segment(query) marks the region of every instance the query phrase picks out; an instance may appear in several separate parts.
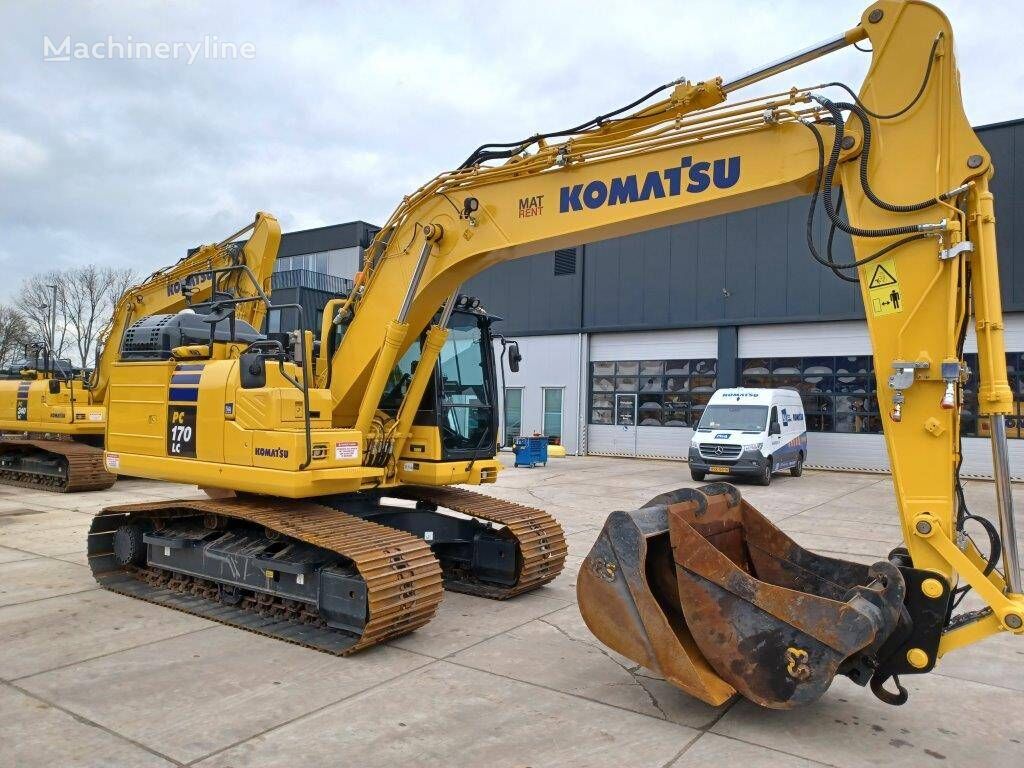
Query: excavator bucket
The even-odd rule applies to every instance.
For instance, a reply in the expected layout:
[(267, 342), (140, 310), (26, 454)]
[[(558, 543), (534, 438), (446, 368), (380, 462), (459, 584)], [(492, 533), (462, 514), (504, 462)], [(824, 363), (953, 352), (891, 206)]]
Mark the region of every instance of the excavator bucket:
[(844, 674), (862, 686), (870, 681), (880, 648), (907, 619), (904, 603), (905, 583), (899, 568), (885, 560), (870, 566), (816, 555), (803, 549), (743, 499), (735, 487), (718, 482), (698, 489), (682, 489), (658, 496), (636, 512), (613, 512), (582, 566), (577, 584), (579, 606), (586, 624), (600, 641), (615, 651), (663, 675), (665, 679), (709, 704), (720, 705), (736, 692), (764, 707), (784, 709), (812, 702), (825, 692), (836, 674)]

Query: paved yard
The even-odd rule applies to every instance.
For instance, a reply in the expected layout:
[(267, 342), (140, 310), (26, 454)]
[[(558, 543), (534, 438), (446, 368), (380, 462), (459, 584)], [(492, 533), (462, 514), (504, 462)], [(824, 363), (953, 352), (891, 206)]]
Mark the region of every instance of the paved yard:
[[(109, 504), (196, 494), (193, 488), (125, 479), (106, 492), (65, 496), (0, 487), (0, 767), (57, 766), (389, 766), (671, 766), (675, 768), (741, 766), (945, 766), (1020, 765), (1024, 759), (1024, 638), (997, 637), (945, 659), (931, 675), (903, 678), (912, 698), (904, 708), (889, 707), (842, 677), (816, 706), (792, 712), (770, 712), (738, 700), (716, 709), (702, 704), (597, 644), (587, 631), (575, 606), (575, 573), (609, 511), (637, 507), (659, 492), (691, 484), (685, 463), (568, 457), (535, 469), (508, 469), (490, 493), (544, 508), (557, 516), (567, 531), (571, 554), (565, 571), (552, 585), (504, 604), (448, 593), (434, 622), (411, 635), (348, 659), (339, 659), (98, 590), (85, 564), (84, 541), (90, 514)], [(744, 495), (804, 545), (864, 561), (883, 556), (900, 538), (888, 476), (809, 472), (799, 479), (779, 476), (770, 488), (741, 485)], [(966, 488), (974, 510), (992, 515), (991, 484), (970, 481)], [(1016, 486), (1018, 509), (1024, 509), (1024, 486)]]

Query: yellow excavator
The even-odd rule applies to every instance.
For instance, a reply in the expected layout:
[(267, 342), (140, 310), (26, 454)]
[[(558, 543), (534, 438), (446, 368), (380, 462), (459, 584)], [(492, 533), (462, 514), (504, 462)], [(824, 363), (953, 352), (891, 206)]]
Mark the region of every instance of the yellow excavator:
[[(952, 31), (943, 13), (925, 2), (881, 0), (868, 7), (857, 25), (828, 41), (734, 80), (674, 81), (624, 107), (572, 128), (477, 148), (458, 169), (440, 175), (405, 198), (374, 240), (352, 293), (327, 304), (318, 334), (306, 329), (283, 344), (250, 331), (204, 344), (165, 329), (112, 364), (107, 466), (138, 476), (196, 483), (210, 490), (209, 500), (159, 502), (107, 508), (94, 519), (87, 548), (96, 579), (110, 589), (323, 650), (345, 654), (412, 630), (430, 620), (445, 587), (507, 598), (548, 581), (561, 570), (566, 548), (560, 527), (546, 514), (450, 486), (495, 481), (494, 381), (487, 316), (458, 291), (466, 279), (499, 262), (809, 194), (808, 260), (861, 285), (905, 546), (872, 566), (817, 556), (799, 547), (724, 483), (664, 494), (639, 511), (613, 513), (580, 570), (577, 596), (586, 623), (602, 642), (712, 705), (738, 693), (766, 707), (790, 707), (816, 700), (840, 673), (894, 704), (907, 698), (898, 676), (928, 672), (944, 654), (998, 632), (1024, 633), (1024, 607), (1008, 478), (1004, 417), (1014, 406), (1006, 376), (989, 156), (964, 116)], [(991, 424), (1000, 529), (985, 520), (990, 546), (980, 549), (967, 533), (968, 513), (959, 480), (963, 347), (969, 321), (976, 330), (980, 366), (979, 407)], [(843, 83), (827, 83), (750, 98), (742, 90), (793, 66), (863, 41), (870, 45), (871, 65), (858, 93)], [(841, 262), (813, 239), (815, 214), (852, 237), (855, 259)], [(982, 607), (957, 611), (969, 588)], [(879, 268), (892, 277), (879, 286), (873, 276)]]
[[(43, 343), (31, 345), (29, 364), (16, 379), (0, 380), (0, 455), (0, 483), (58, 492), (77, 492), (109, 489), (117, 477), (104, 469), (103, 444), (106, 427), (110, 368), (120, 353), (125, 331), (139, 318), (158, 313), (171, 313), (228, 296), (253, 296), (267, 284), (275, 262), (281, 234), (277, 220), (269, 214), (258, 213), (253, 223), (218, 244), (204, 245), (170, 267), (159, 270), (121, 296), (108, 323), (101, 332), (95, 368), (87, 377), (76, 376), (70, 368), (62, 365)], [(260, 326), (265, 308), (261, 302), (245, 303), (239, 319)], [(210, 274), (231, 267), (226, 273), (218, 272), (217, 286)], [(245, 234), (251, 235), (245, 243), (234, 242)]]

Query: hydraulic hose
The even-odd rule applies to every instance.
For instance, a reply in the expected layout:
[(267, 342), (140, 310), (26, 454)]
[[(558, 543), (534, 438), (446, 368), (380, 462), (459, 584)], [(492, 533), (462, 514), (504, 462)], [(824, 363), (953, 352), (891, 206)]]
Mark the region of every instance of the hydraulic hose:
[(534, 135), (516, 142), (483, 144), (479, 147), (458, 167), (461, 170), (491, 159), (506, 159), (522, 151), (530, 145), (540, 140), (573, 135), (589, 129), (599, 128), (608, 120), (636, 107), (660, 93), (679, 84), (682, 80), (676, 80), (658, 87), (630, 103), (613, 111), (603, 114), (572, 128)]
[[(865, 229), (848, 224), (839, 217), (833, 204), (832, 196), (833, 182), (844, 135), (845, 122), (839, 107), (828, 99), (820, 96), (812, 97), (831, 114), (835, 127), (835, 134), (832, 148), (828, 160), (825, 165), (821, 188), (826, 213), (837, 228), (854, 236), (874, 238), (916, 234), (920, 234), (926, 231), (919, 224), (877, 229)], [(820, 136), (815, 129), (815, 135)]]
[[(878, 251), (863, 258), (844, 263), (837, 263), (833, 261), (830, 253), (828, 259), (821, 257), (813, 241), (813, 223), (817, 202), (822, 185), (825, 171), (824, 154), (824, 142), (817, 128), (811, 123), (801, 121), (801, 124), (810, 130), (815, 138), (819, 155), (819, 162), (816, 180), (809, 208), (806, 230), (808, 248), (815, 261), (831, 270), (840, 278), (850, 282), (857, 282), (857, 280), (840, 274), (837, 270), (846, 269), (854, 269), (877, 259), (889, 252), (905, 244), (928, 236), (928, 233), (918, 231), (916, 226), (901, 228), (912, 232), (909, 236), (888, 245)], [(834, 226), (847, 231), (854, 228), (847, 228), (830, 206), (830, 201), (826, 200), (825, 210), (831, 214), (830, 218)], [(841, 142), (841, 128), (837, 125), (837, 135)], [(875, 238), (887, 235), (867, 235)], [(906, 233), (897, 230), (896, 235)], [(834, 153), (838, 158), (838, 152)]]
[(853, 101), (866, 113), (872, 117), (881, 120), (893, 119), (901, 116), (910, 110), (921, 98), (929, 81), (934, 62), (937, 49), (944, 35), (941, 31), (934, 40), (930, 52), (921, 84), (915, 96), (901, 109), (890, 114), (880, 114), (873, 111), (864, 104), (853, 90), (845, 84), (840, 82), (827, 83), (820, 87), (839, 87), (848, 93)]
[(864, 110), (855, 103), (836, 103), (835, 106), (840, 109), (848, 109), (858, 117), (863, 127), (863, 143), (859, 163), (859, 171), (860, 183), (866, 196), (878, 207), (891, 212), (903, 213), (924, 210), (937, 204), (938, 200), (946, 200), (950, 197), (950, 193), (943, 193), (937, 198), (930, 198), (913, 204), (893, 204), (879, 198), (871, 188), (868, 178), (868, 165), (872, 136), (870, 124)]

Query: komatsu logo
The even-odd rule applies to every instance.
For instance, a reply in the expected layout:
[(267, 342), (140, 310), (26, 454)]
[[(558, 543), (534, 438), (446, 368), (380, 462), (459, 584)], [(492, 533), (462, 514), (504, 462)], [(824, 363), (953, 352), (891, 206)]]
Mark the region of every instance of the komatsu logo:
[[(641, 181), (637, 174), (613, 178), (609, 181), (595, 180), (588, 183), (561, 187), (559, 212), (581, 211), (585, 208), (596, 209), (606, 205), (618, 205), (677, 196), (684, 192), (698, 194), (707, 190), (713, 185), (720, 189), (730, 188), (738, 182), (741, 170), (740, 156), (736, 156), (710, 161), (693, 162), (692, 156), (683, 156), (679, 166), (648, 172)], [(687, 172), (684, 178), (684, 168)]]
[(287, 449), (278, 447), (276, 448), (272, 448), (256, 447), (254, 450), (256, 456), (260, 457), (288, 459), (289, 454)]
[(177, 294), (181, 294), (185, 285), (191, 289), (202, 283), (211, 281), (211, 272), (202, 272), (189, 275), (181, 280), (172, 282), (167, 284), (167, 296), (169, 297)]

